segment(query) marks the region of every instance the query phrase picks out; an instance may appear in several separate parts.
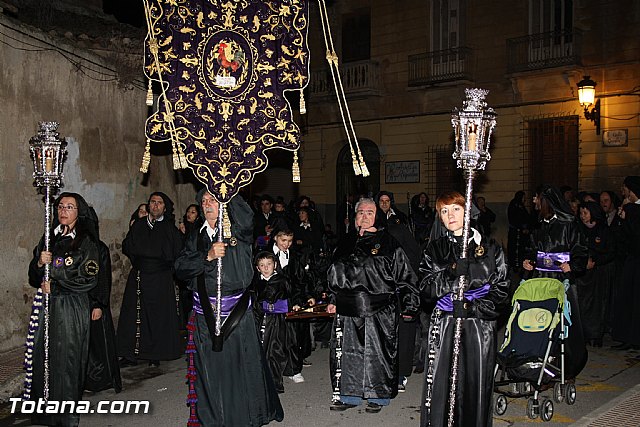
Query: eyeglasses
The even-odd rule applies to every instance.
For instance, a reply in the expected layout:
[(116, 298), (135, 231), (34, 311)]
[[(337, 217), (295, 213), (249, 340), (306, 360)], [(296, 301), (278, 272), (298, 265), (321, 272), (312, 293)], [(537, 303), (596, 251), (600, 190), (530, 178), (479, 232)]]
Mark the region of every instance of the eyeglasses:
[(76, 210), (77, 208), (76, 206), (70, 205), (65, 205), (67, 206), (62, 205), (58, 205), (57, 210), (60, 211), (67, 211)]

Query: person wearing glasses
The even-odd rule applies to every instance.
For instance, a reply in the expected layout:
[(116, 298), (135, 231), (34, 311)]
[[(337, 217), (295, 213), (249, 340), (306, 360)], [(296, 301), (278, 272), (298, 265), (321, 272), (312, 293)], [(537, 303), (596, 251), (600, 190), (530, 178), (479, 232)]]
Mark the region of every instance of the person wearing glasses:
[[(89, 219), (89, 206), (80, 194), (65, 192), (60, 195), (54, 203), (53, 222), (49, 251), (44, 251), (44, 236), (39, 242), (29, 266), (29, 284), (49, 295), (49, 338), (48, 343), (49, 401), (80, 401), (84, 389), (89, 347), (91, 301), (88, 293), (98, 284), (99, 263), (98, 238)], [(34, 336), (33, 370), (31, 399), (35, 401), (44, 397), (44, 359), (45, 349), (44, 326), (44, 310), (40, 309), (38, 322), (39, 326)], [(42, 413), (34, 414), (32, 420), (34, 424), (76, 426), (79, 422), (79, 415), (66, 413), (61, 414)], [(45, 264), (50, 266), (50, 280), (44, 281)]]
[(148, 203), (149, 211), (147, 217), (134, 221), (122, 245), (123, 253), (131, 260), (132, 266), (124, 292), (117, 332), (118, 353), (121, 367), (137, 365), (137, 359), (147, 360), (150, 366), (159, 366), (159, 360), (174, 360), (182, 355), (180, 339), (180, 319), (177, 310), (175, 288), (173, 276), (173, 264), (183, 246), (183, 237), (174, 224), (174, 205), (170, 198), (162, 192), (155, 192), (150, 195)]

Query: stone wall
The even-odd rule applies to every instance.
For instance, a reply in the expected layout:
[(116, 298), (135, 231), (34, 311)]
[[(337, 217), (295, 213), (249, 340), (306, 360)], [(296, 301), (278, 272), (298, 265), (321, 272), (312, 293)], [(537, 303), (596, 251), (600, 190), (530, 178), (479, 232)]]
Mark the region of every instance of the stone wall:
[(143, 127), (147, 114), (144, 90), (125, 89), (107, 75), (114, 74), (104, 68), (100, 57), (73, 48), (36, 31), (0, 16), (2, 31), (0, 35), (0, 151), (2, 162), (0, 169), (0, 250), (3, 266), (0, 275), (0, 352), (23, 344), (34, 290), (27, 284), (27, 271), (33, 250), (43, 231), (43, 201), (34, 188), (32, 176), (33, 168), (29, 155), (29, 139), (36, 134), (39, 121), (58, 121), (60, 135), (68, 139), (68, 157), (64, 166), (64, 190), (81, 193), (95, 209), (100, 219), (101, 238), (112, 250), (114, 288), (112, 300), (112, 311), (117, 318), (123, 289), (130, 265), (121, 252), (121, 243), (127, 230), (130, 214), (156, 190), (163, 190), (175, 201), (178, 217), (193, 197), (192, 185), (176, 186), (169, 158), (153, 156), (147, 180), (138, 170), (144, 147)]

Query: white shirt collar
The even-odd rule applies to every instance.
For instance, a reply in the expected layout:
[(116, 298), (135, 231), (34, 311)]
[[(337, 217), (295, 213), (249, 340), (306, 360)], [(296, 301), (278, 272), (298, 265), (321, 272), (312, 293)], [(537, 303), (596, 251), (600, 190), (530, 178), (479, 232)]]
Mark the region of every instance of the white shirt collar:
[(213, 228), (209, 225), (208, 221), (205, 220), (204, 224), (203, 225), (200, 229), (199, 231), (201, 232), (206, 229), (208, 235), (212, 242), (213, 240), (214, 242), (214, 238), (217, 234), (218, 229), (217, 228)]
[[(62, 233), (64, 229), (65, 228), (61, 225), (63, 224), (59, 224), (54, 231), (54, 235), (57, 235)], [(71, 232), (64, 236), (68, 236), (72, 238), (73, 239), (75, 239), (76, 235), (76, 232), (75, 227)]]
[(268, 277), (266, 277), (262, 274), (260, 274), (261, 279), (267, 281), (268, 281), (276, 275), (277, 273), (275, 270), (272, 275)]
[(557, 215), (555, 214), (548, 220), (543, 218), (542, 220), (547, 223), (550, 223), (552, 220), (557, 219)]

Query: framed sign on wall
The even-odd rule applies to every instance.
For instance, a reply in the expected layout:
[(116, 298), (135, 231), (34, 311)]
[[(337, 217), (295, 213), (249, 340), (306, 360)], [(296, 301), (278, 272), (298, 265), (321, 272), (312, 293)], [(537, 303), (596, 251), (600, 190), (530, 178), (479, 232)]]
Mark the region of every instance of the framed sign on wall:
[(411, 161), (407, 161), (385, 162), (385, 183), (420, 183), (420, 160), (413, 160)]
[(617, 129), (613, 130), (606, 130), (602, 132), (602, 145), (605, 147), (619, 147), (628, 146), (628, 129)]

